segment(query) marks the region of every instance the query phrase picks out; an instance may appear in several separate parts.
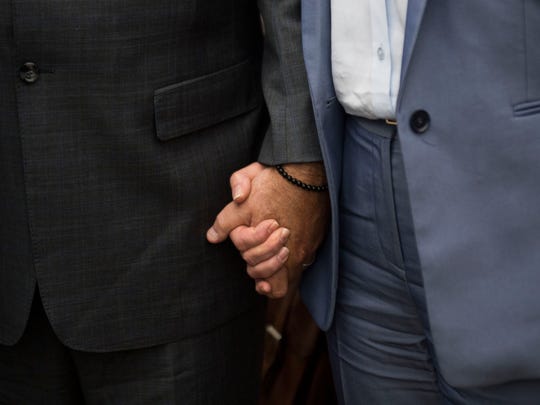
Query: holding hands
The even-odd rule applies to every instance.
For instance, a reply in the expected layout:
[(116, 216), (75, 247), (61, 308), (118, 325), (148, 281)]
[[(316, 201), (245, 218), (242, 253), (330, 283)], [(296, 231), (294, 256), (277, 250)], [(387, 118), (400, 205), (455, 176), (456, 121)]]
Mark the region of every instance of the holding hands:
[[(256, 281), (256, 290), (260, 293), (272, 298), (284, 297), (290, 285), (294, 287), (298, 284), (303, 268), (314, 261), (316, 250), (323, 240), (329, 219), (329, 199), (327, 191), (320, 192), (308, 191), (287, 181), (274, 167), (254, 163), (234, 173), (230, 180), (233, 197), (233, 201), (224, 207), (207, 233), (207, 240), (212, 243), (220, 243), (229, 236), (247, 264), (247, 273)], [(319, 162), (284, 165), (285, 169), (291, 176), (309, 184), (319, 185), (325, 183), (324, 166)]]

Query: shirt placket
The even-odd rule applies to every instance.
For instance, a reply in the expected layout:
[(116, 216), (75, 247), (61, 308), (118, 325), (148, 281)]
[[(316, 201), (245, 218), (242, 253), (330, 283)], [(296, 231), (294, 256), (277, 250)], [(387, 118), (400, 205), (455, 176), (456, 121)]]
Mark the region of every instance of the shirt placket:
[(374, 114), (382, 118), (391, 118), (394, 114), (390, 97), (391, 75), (392, 71), (391, 64), (391, 53), (389, 29), (388, 7), (386, 1), (376, 0), (369, 0), (371, 17), (371, 29), (372, 69), (371, 92), (373, 96), (373, 100), (372, 98)]

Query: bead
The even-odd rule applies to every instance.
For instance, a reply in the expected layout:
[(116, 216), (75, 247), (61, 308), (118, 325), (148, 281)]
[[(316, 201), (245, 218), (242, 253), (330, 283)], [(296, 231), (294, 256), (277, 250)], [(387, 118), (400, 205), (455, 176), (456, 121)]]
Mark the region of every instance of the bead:
[(322, 192), (328, 190), (328, 185), (311, 185), (303, 182), (299, 179), (295, 178), (285, 171), (285, 169), (280, 165), (276, 165), (275, 167), (279, 174), (289, 182), (294, 185), (303, 189), (307, 191)]

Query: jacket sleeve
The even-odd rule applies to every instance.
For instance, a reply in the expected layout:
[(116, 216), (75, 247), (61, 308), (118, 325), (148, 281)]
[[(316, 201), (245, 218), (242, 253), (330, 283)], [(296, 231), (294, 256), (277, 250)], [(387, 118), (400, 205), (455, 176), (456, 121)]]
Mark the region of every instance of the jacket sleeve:
[(301, 0), (258, 0), (259, 7), (265, 32), (265, 42), (263, 58), (262, 77), (263, 90), (270, 116), (270, 125), (263, 141), (259, 157), (261, 163), (271, 165), (287, 163), (313, 162), (322, 160), (316, 129), (302, 50), (301, 11)]

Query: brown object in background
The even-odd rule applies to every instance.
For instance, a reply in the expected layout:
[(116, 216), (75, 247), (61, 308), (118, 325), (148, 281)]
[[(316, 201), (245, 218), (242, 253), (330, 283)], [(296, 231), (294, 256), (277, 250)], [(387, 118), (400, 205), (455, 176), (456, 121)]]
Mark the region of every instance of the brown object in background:
[(261, 392), (258, 405), (332, 405), (337, 404), (327, 351), (326, 338), (324, 334), (316, 325), (300, 298), (300, 294), (296, 288), (291, 288), (289, 293), (282, 299), (269, 301), (267, 312), (267, 330), (265, 341), (262, 375)]

